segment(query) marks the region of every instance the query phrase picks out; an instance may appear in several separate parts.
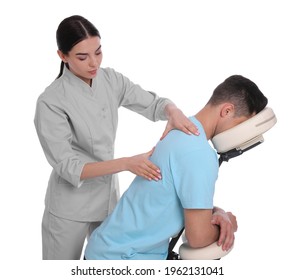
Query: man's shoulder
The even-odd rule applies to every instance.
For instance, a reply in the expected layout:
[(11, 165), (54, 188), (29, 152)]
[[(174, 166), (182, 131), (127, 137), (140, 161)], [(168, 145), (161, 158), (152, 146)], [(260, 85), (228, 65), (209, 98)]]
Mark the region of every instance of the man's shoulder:
[(207, 140), (205, 135), (189, 135), (179, 130), (172, 130), (167, 136), (167, 144), (172, 144), (175, 150), (180, 149), (191, 150), (200, 149), (204, 149), (210, 148), (210, 146)]
[(206, 165), (207, 163), (210, 164), (217, 161), (217, 157), (216, 152), (209, 143), (205, 135), (200, 134), (199, 136), (193, 135), (188, 135), (180, 131), (175, 130), (167, 135), (167, 145), (166, 149), (169, 149), (170, 158), (173, 162), (177, 164), (183, 162), (189, 162), (200, 163)]

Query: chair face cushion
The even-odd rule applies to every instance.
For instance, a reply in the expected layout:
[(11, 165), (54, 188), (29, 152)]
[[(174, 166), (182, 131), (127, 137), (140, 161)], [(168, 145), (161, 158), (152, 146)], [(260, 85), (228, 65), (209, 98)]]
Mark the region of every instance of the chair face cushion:
[(242, 149), (248, 142), (263, 141), (263, 133), (264, 133), (274, 126), (277, 121), (276, 117), (272, 109), (267, 107), (260, 112), (249, 119), (236, 126), (217, 135), (213, 137), (212, 142), (214, 147), (218, 153), (223, 153), (233, 149)]

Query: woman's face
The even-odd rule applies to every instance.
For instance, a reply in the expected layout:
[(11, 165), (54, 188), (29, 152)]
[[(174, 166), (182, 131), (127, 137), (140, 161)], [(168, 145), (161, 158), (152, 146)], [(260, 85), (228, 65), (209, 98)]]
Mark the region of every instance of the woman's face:
[(78, 77), (80, 78), (88, 84), (91, 85), (91, 80), (95, 77), (100, 66), (102, 61), (102, 53), (100, 39), (98, 36), (90, 37), (82, 41), (77, 44), (71, 49), (67, 55), (65, 55), (58, 50), (58, 54), (65, 63), (68, 63), (70, 71)]

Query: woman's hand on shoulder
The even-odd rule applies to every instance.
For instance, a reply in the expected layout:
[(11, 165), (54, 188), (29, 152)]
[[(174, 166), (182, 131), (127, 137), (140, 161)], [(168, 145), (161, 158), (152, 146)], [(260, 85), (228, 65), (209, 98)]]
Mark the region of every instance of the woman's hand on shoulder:
[(169, 132), (169, 131), (174, 129), (178, 129), (184, 132), (185, 133), (191, 135), (189, 134), (199, 135), (199, 133), (198, 129), (195, 124), (188, 119), (183, 113), (180, 109), (179, 109), (173, 104), (169, 104), (165, 106), (165, 111), (168, 118), (168, 121), (165, 129), (160, 140), (164, 139)]

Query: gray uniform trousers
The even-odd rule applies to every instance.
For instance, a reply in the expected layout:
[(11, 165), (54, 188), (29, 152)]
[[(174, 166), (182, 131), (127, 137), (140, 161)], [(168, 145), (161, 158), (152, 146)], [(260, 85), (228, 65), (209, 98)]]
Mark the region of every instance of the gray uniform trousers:
[(45, 209), (42, 222), (42, 246), (43, 260), (76, 260), (83, 259), (82, 252), (85, 240), (85, 239), (89, 237), (93, 230), (99, 226), (102, 222), (83, 222), (73, 221), (61, 218), (54, 215)]

